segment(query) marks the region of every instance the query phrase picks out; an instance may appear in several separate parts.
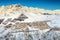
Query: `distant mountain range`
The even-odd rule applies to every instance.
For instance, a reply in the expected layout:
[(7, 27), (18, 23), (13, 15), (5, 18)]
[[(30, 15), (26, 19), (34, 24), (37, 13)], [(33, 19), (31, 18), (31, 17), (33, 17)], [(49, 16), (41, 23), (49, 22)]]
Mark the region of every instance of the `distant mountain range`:
[(0, 16), (9, 16), (20, 13), (24, 13), (28, 12), (38, 14), (50, 15), (53, 14), (60, 14), (60, 10), (46, 10), (44, 9), (31, 7), (23, 6), (19, 4), (9, 4), (11, 5), (4, 6), (0, 6)]

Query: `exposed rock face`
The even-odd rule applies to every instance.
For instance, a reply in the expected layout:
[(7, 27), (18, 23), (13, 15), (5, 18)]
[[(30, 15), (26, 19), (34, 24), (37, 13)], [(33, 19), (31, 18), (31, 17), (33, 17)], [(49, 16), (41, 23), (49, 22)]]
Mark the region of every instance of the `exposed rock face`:
[(21, 7), (23, 5), (15, 4), (15, 7)]
[(13, 21), (16, 20), (14, 21), (20, 20), (18, 21), (23, 21), (28, 18), (28, 17), (23, 14), (22, 13), (19, 17), (14, 19)]
[(0, 19), (0, 25), (2, 23), (4, 19)]
[[(23, 22), (21, 23), (17, 22), (16, 24), (12, 25), (12, 27), (16, 27), (17, 29), (26, 27), (27, 25), (32, 26), (36, 28), (43, 29), (41, 30), (48, 29), (49, 29), (49, 27), (46, 22), (46, 21), (39, 21), (41, 22), (38, 21), (36, 22)], [(47, 21), (47, 22), (48, 22), (49, 21)]]

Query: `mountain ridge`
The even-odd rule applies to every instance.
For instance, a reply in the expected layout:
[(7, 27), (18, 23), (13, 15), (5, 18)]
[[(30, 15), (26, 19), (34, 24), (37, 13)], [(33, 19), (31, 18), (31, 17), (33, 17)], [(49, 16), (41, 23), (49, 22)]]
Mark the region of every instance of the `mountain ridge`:
[(29, 7), (18, 4), (9, 4), (11, 5), (1, 6), (0, 7), (0, 15), (4, 15), (2, 16), (7, 15), (8, 16), (13, 14), (20, 13), (24, 13), (29, 12), (37, 14), (60, 14), (60, 10), (59, 9), (57, 10), (47, 10), (39, 8)]

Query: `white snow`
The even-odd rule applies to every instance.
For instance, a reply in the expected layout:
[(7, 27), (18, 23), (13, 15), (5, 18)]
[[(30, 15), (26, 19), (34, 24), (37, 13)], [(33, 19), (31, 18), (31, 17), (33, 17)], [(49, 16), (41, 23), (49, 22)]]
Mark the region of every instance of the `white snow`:
[(29, 22), (38, 21), (42, 21), (47, 20), (47, 16), (41, 15), (39, 15), (31, 13), (25, 13), (25, 15), (29, 18), (24, 21)]
[[(28, 19), (26, 19), (23, 21), (16, 21), (19, 22), (27, 22), (40, 21), (51, 20), (51, 22), (47, 22), (47, 24), (51, 27), (55, 27), (53, 26), (60, 27), (60, 15), (42, 15), (30, 13), (26, 12), (28, 13), (24, 13), (24, 15), (28, 17)], [(26, 27), (28, 27), (30, 31), (33, 30), (38, 30), (38, 32), (30, 32), (29, 33), (30, 36), (29, 39), (31, 38), (31, 40), (38, 40), (36, 39), (40, 40), (38, 39), (43, 40), (54, 40), (54, 37), (58, 40), (60, 39), (59, 36), (60, 38), (60, 31), (58, 32), (57, 30), (57, 32), (53, 30), (50, 31), (50, 29), (42, 30), (41, 30), (37, 28), (35, 28), (31, 26), (32, 27), (28, 26)], [(8, 36), (7, 35), (8, 33), (12, 31), (13, 32), (14, 30), (13, 29), (15, 28), (10, 29), (12, 28), (10, 28), (6, 30), (5, 29), (4, 25), (2, 24), (0, 24), (0, 37)], [(16, 40), (25, 40), (25, 37), (24, 32), (16, 32), (18, 33), (11, 33), (14, 37)], [(6, 18), (7, 17), (1, 17), (5, 19), (2, 23), (6, 21), (8, 18), (12, 18), (12, 21), (15, 17), (16, 18), (20, 16), (17, 14), (14, 15), (10, 17), (10, 16)], [(6, 25), (10, 24), (10, 23), (14, 24), (14, 23), (9, 21)], [(3, 40), (3, 38), (1, 39)], [(10, 38), (10, 37), (9, 36), (9, 38)], [(45, 37), (45, 38), (44, 39), (44, 37)]]
[(52, 21), (47, 23), (47, 24), (52, 27), (57, 26), (55, 27), (60, 27), (60, 16), (58, 15), (52, 15), (48, 17), (50, 18), (49, 19)]

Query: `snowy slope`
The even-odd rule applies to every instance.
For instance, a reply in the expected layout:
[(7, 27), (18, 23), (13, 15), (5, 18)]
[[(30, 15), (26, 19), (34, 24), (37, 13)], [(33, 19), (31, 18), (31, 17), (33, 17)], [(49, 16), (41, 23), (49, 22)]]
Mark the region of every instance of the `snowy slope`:
[[(60, 15), (47, 15), (37, 14), (26, 12), (24, 13), (23, 14), (29, 18), (27, 19), (26, 19), (23, 21), (21, 22), (28, 22), (39, 21), (43, 21), (50, 20), (52, 21), (47, 23), (47, 24), (52, 27), (56, 26), (59, 27), (60, 27), (59, 23), (60, 25)], [(13, 21), (14, 18), (18, 18), (22, 13), (17, 14), (19, 13), (15, 14), (12, 16), (8, 16), (7, 19), (4, 15), (4, 17), (0, 17), (5, 19), (3, 22), (7, 20), (8, 18), (12, 18)]]
[(57, 26), (55, 27), (60, 27), (60, 15), (52, 15), (47, 17), (53, 21), (46, 23), (52, 27)]
[(55, 27), (60, 27), (59, 23), (60, 25), (60, 15), (40, 15), (32, 13), (25, 13), (26, 17), (27, 15), (29, 19), (26, 19), (25, 22), (29, 22), (38, 21), (43, 21), (50, 20), (52, 21), (47, 23), (47, 24), (52, 27), (57, 26)]
[[(49, 40), (50, 39), (50, 40), (53, 40), (56, 39), (56, 40), (59, 40), (60, 39), (60, 31), (54, 31), (55, 30), (45, 29), (45, 30), (41, 30), (37, 28), (34, 28), (35, 27), (27, 26), (29, 28), (29, 31), (34, 30), (34, 32), (29, 32), (28, 36), (27, 37), (28, 39), (31, 39), (31, 40)], [(59, 23), (60, 24), (60, 15), (41, 15), (41, 14), (34, 14), (34, 13), (24, 13), (24, 15), (28, 17), (29, 18), (24, 20), (24, 21), (20, 21), (21, 22), (45, 21), (45, 20), (51, 20), (52, 21), (47, 23), (50, 27), (54, 27), (54, 26), (60, 27)], [(5, 30), (6, 28), (4, 27), (4, 25), (0, 25), (0, 37), (1, 37), (0, 39), (2, 40), (5, 40), (6, 38), (9, 38), (11, 40), (11, 39), (15, 39), (15, 40), (25, 40), (25, 32), (15, 32), (15, 30), (13, 30), (14, 28), (9, 28), (7, 30)], [(7, 18), (5, 18), (5, 20), (3, 22), (5, 22), (8, 18), (11, 18), (14, 19), (14, 18), (18, 18), (20, 16), (16, 14), (15, 15)], [(11, 23), (9, 20), (8, 24)], [(19, 31), (19, 30), (16, 30), (16, 31)], [(35, 30), (38, 30), (38, 31), (35, 31)], [(5, 36), (8, 36), (5, 38)], [(12, 37), (11, 35), (13, 35)], [(17, 16), (16, 15), (17, 15)], [(24, 28), (25, 29), (25, 28)], [(14, 32), (14, 33), (13, 32)], [(28, 33), (28, 32), (27, 32)]]
[(44, 15), (40, 15), (32, 13), (24, 13), (24, 15), (25, 15), (29, 18), (24, 21), (26, 22), (30, 22), (37, 21), (41, 21), (50, 20), (46, 18), (48, 17)]
[(52, 27), (56, 26), (59, 27), (60, 27), (59, 23), (60, 25), (60, 15), (42, 15), (31, 13), (24, 13), (24, 15), (25, 15), (29, 18), (27, 19), (26, 19), (22, 22), (28, 22), (39, 21), (43, 21), (50, 20), (52, 21), (47, 23), (47, 24)]

